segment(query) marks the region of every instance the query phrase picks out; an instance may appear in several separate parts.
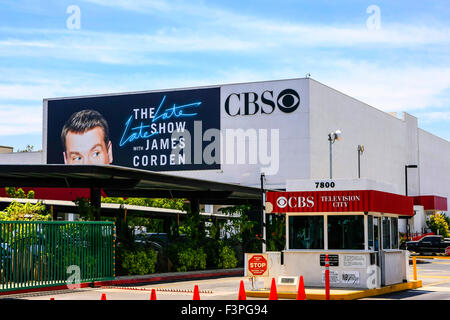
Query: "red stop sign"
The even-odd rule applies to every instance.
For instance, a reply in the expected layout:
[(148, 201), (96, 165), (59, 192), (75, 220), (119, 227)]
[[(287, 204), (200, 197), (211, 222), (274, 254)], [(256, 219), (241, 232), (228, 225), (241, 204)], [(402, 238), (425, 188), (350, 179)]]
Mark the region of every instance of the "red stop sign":
[(450, 256), (450, 246), (445, 249), (445, 254)]
[(248, 264), (248, 268), (249, 272), (256, 276), (257, 275), (263, 275), (267, 270), (267, 261), (264, 256), (260, 255), (254, 255), (249, 259)]

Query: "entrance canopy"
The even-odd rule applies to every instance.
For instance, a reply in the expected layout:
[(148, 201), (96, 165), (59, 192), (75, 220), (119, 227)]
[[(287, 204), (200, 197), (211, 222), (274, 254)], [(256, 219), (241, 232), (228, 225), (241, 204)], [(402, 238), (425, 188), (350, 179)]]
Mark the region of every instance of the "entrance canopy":
[(307, 213), (346, 212), (376, 212), (394, 214), (408, 216), (413, 216), (413, 199), (409, 197), (390, 193), (372, 190), (351, 190), (347, 191), (322, 191), (300, 192), (266, 192), (266, 213), (284, 213), (303, 212)]
[(176, 198), (184, 198), (197, 199), (200, 203), (213, 204), (230, 204), (255, 203), (261, 200), (261, 190), (257, 188), (184, 177), (142, 170), (109, 165), (0, 165), (0, 187), (27, 187), (60, 188), (78, 188), (101, 189), (105, 195), (112, 197)]

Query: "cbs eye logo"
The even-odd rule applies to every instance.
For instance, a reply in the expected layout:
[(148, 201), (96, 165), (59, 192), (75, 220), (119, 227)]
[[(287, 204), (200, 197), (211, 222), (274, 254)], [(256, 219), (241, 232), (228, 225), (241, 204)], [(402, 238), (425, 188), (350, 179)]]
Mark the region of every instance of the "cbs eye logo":
[(277, 200), (277, 206), (280, 208), (285, 208), (287, 206), (288, 202), (287, 198), (285, 197), (279, 197)]
[(277, 103), (280, 110), (285, 113), (291, 113), (293, 112), (299, 107), (300, 103), (300, 98), (297, 92), (291, 89), (287, 89), (283, 91), (282, 91), (278, 97)]

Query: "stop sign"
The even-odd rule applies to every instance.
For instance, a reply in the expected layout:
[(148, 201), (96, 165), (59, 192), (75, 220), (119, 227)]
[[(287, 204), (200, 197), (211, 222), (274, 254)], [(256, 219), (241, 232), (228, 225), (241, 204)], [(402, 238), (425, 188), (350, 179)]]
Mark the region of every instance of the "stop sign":
[(260, 276), (266, 273), (267, 271), (267, 266), (268, 266), (266, 258), (262, 255), (253, 255), (248, 261), (248, 270), (252, 275), (256, 276)]
[(450, 246), (445, 249), (445, 254), (450, 256)]

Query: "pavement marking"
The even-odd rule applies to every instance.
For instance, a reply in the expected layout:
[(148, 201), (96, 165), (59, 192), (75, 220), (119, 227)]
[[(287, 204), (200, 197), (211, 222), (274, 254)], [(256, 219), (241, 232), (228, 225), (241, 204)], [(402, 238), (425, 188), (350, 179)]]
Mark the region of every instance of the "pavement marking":
[(442, 281), (429, 284), (426, 285), (428, 286), (434, 286), (442, 284), (449, 283), (450, 281), (450, 280), (446, 280), (448, 281)]
[(450, 288), (446, 287), (441, 287), (429, 286), (425, 286), (419, 289), (414, 289), (419, 291), (421, 291), (420, 290), (436, 292), (449, 292), (450, 294)]
[[(102, 288), (109, 289), (115, 289), (129, 291), (139, 291), (150, 292), (154, 289), (158, 292), (182, 293), (193, 293), (195, 289), (186, 289), (168, 288), (148, 288), (130, 287), (110, 286), (106, 286)], [(199, 293), (202, 294), (211, 294), (214, 292), (211, 290), (200, 290), (199, 288)]]
[(432, 275), (421, 275), (423, 276), (418, 276), (418, 278), (430, 278), (445, 279), (450, 279), (450, 276), (446, 276)]

